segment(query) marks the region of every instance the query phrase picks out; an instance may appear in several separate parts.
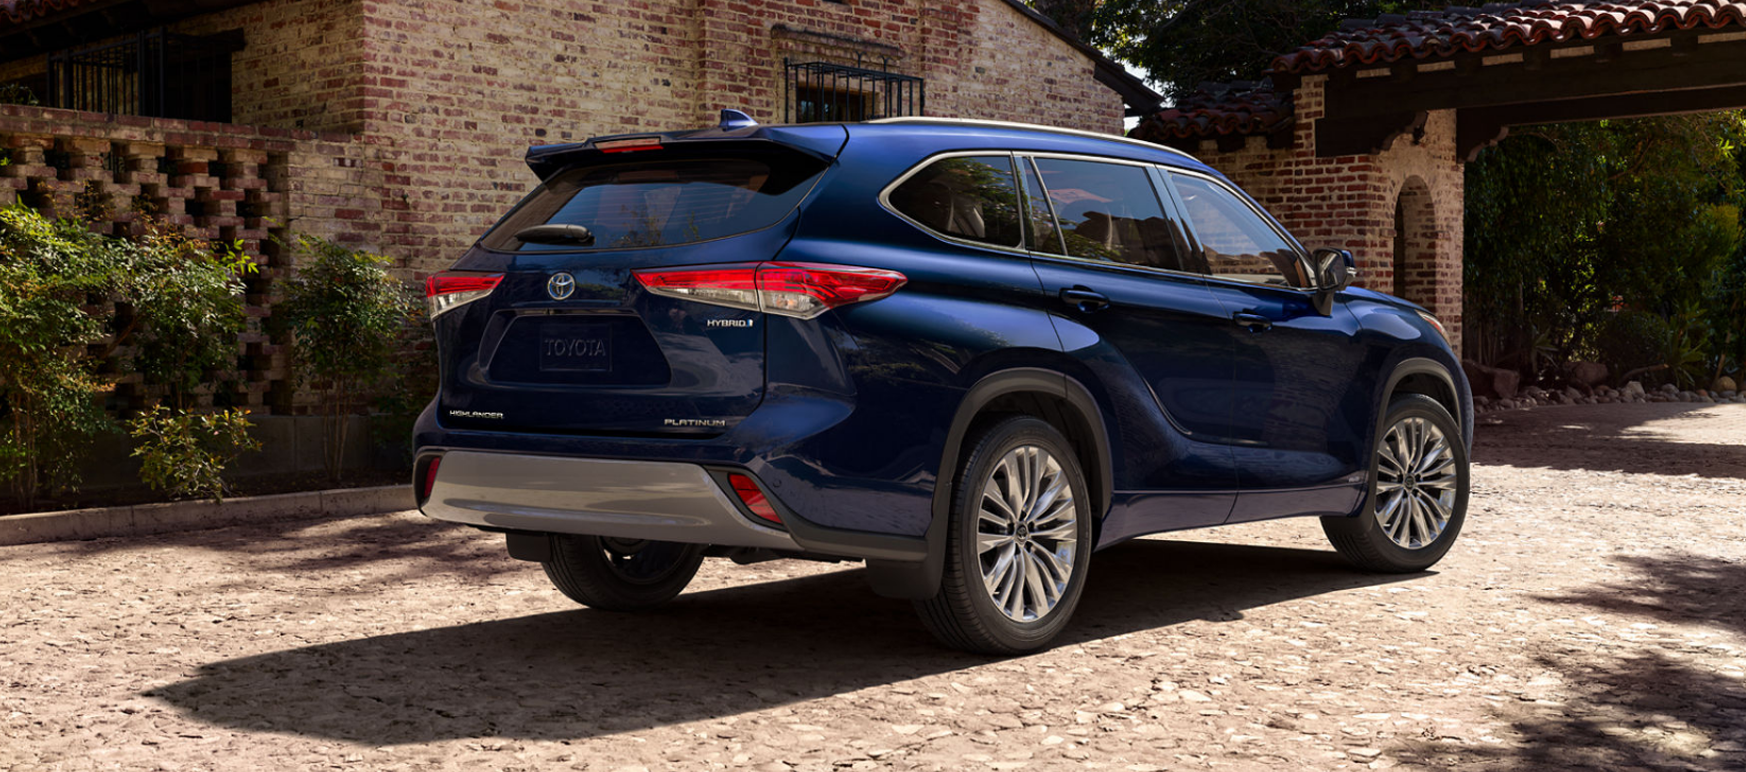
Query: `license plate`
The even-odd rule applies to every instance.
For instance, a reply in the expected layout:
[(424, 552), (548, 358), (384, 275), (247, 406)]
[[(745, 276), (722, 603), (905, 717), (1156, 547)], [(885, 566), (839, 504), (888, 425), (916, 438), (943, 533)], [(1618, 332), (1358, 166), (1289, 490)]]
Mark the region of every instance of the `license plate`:
[(611, 370), (611, 341), (610, 328), (603, 324), (547, 324), (541, 330), (540, 353), (540, 370), (545, 371), (572, 372), (601, 372)]

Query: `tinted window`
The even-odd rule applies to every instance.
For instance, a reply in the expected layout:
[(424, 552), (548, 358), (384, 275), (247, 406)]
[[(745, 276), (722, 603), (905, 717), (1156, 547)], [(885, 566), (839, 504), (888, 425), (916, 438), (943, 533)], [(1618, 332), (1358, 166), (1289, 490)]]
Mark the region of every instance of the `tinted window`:
[(1032, 159), (1025, 158), (1018, 161), (1024, 183), (1024, 194), (1027, 211), (1028, 242), (1032, 250), (1057, 255), (1066, 254), (1050, 205), (1040, 183)]
[(1308, 273), (1295, 248), (1235, 194), (1219, 185), (1196, 177), (1173, 175), (1173, 179), (1186, 211), (1186, 216), (1201, 245), (1209, 273), (1219, 278), (1302, 288), (1309, 286)]
[(769, 227), (787, 215), (807, 193), (823, 164), (815, 160), (797, 156), (668, 159), (567, 170), (551, 177), (486, 236), (485, 245), (493, 249), (528, 252), (579, 249), (577, 245), (522, 243), (514, 235), (527, 227), (545, 224), (582, 225), (595, 237), (590, 249), (616, 249), (674, 245), (714, 239)]
[(1082, 258), (1104, 260), (1176, 270), (1181, 268), (1171, 223), (1165, 216), (1147, 170), (1136, 166), (1038, 157), (1035, 161), (1070, 255)]
[(891, 191), (889, 201), (894, 209), (936, 232), (954, 237), (1006, 247), (1018, 247), (1022, 243), (1018, 198), (1013, 181), (1011, 159), (1007, 156), (949, 157), (929, 164)]

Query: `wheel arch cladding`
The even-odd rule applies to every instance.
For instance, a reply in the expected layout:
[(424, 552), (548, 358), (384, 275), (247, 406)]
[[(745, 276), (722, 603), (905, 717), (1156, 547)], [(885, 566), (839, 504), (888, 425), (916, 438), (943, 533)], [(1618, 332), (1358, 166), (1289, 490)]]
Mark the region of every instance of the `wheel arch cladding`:
[(876, 592), (891, 598), (926, 599), (937, 593), (942, 576), (952, 497), (962, 459), (963, 445), (974, 429), (990, 415), (1029, 414), (1048, 422), (1066, 437), (1078, 456), (1095, 509), (1093, 523), (1098, 529), (1112, 502), (1113, 474), (1108, 433), (1097, 401), (1083, 384), (1060, 372), (1037, 368), (1014, 368), (995, 372), (982, 378), (966, 392), (954, 416), (943, 450), (932, 502), (932, 516), (926, 534), (927, 558), (920, 564), (868, 560), (868, 576)]
[(1472, 437), (1469, 411), (1463, 408), (1461, 393), (1448, 369), (1440, 363), (1425, 358), (1412, 358), (1401, 361), (1392, 372), (1383, 391), (1383, 399), (1379, 407), (1376, 431), (1381, 432), (1380, 423), (1387, 409), (1387, 404), (1396, 396), (1406, 394), (1416, 394), (1428, 397), (1440, 404), (1466, 433), (1465, 442), (1470, 445)]

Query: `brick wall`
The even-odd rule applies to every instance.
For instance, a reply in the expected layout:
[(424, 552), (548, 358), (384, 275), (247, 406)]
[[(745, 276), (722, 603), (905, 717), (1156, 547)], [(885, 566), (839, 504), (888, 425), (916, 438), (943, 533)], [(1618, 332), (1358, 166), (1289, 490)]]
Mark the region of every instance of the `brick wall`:
[[(250, 320), (238, 343), (235, 370), (242, 376), (228, 402), (276, 412), (293, 412), (299, 404), (281, 345), (269, 338), (264, 327), (275, 294), (274, 283), (289, 270), (288, 257), (270, 240), (293, 231), (364, 244), (377, 229), (368, 213), (379, 203), (382, 171), (368, 159), (369, 148), (352, 135), (144, 118), (0, 104), (0, 147), (9, 162), (0, 168), (0, 207), (21, 201), (55, 217), (80, 217), (96, 210), (108, 210), (93, 226), (112, 235), (139, 227), (143, 209), (204, 239), (241, 240), (261, 269), (247, 280), (245, 302)], [(137, 406), (143, 396), (137, 374), (119, 382), (113, 397), (117, 408)]]
[(536, 181), (520, 161), (527, 145), (577, 140), (600, 134), (710, 126), (721, 107), (741, 108), (762, 122), (781, 121), (785, 98), (783, 60), (888, 63), (893, 71), (925, 77), (927, 115), (1025, 120), (1113, 132), (1120, 131), (1122, 106), (1118, 95), (1095, 82), (1092, 62), (1011, 8), (994, 0), (941, 5), (917, 0), (857, 0), (851, 4), (810, 0), (649, 0), (632, 4), (546, 0), (481, 4), (436, 0), (364, 1), (364, 131), (388, 170), (381, 247), (418, 276), (445, 266)]
[[(402, 276), (415, 281), (445, 267), (537, 181), (521, 160), (529, 145), (581, 140), (599, 134), (700, 128), (714, 123), (718, 109), (735, 106), (768, 123), (782, 119), (784, 59), (867, 64), (926, 79), (926, 115), (1026, 121), (1111, 132), (1121, 131), (1122, 102), (1094, 79), (1094, 63), (999, 0), (940, 3), (923, 0), (497, 0), (268, 0), (172, 24), (171, 32), (200, 35), (243, 29), (247, 47), (232, 57), (235, 124), (209, 124), (0, 105), (0, 143), (14, 163), (0, 169), (0, 206), (22, 199), (55, 215), (72, 215), (76, 197), (88, 190), (117, 204), (100, 229), (118, 233), (133, 227), (135, 199), (205, 238), (242, 239), (264, 268), (248, 289), (253, 325), (238, 347), (238, 370), (248, 374), (238, 402), (281, 412), (299, 409), (282, 354), (257, 324), (271, 312), (272, 283), (290, 267), (268, 236), (303, 232), (396, 257)], [(0, 79), (44, 70), (40, 57), (0, 67)]]
[[(1432, 111), (1422, 133), (1400, 135), (1388, 149), (1376, 155), (1316, 158), (1315, 122), (1323, 116), (1325, 75), (1306, 78), (1295, 94), (1296, 125), (1291, 149), (1268, 149), (1264, 138), (1252, 136), (1241, 150), (1220, 153), (1214, 141), (1203, 142), (1197, 156), (1232, 179), (1260, 202), (1308, 248), (1333, 247), (1351, 250), (1359, 261), (1361, 286), (1392, 294), (1396, 289), (1396, 271), (1403, 271), (1404, 297), (1425, 306), (1442, 320), (1458, 353), (1462, 326), (1462, 270), (1464, 171), (1455, 151), (1455, 111)], [(1396, 264), (1396, 213), (1404, 201), (1404, 245), (1401, 265)]]
[(352, 133), (362, 130), (364, 113), (363, 72), (363, 0), (271, 0), (198, 17), (170, 26), (170, 31), (183, 34), (204, 35), (238, 29), (245, 31), (246, 47), (232, 56), (233, 123)]
[[(1095, 81), (1093, 62), (1000, 0), (939, 3), (917, 0), (640, 0), (634, 3), (587, 0), (502, 0), (491, 4), (446, 0), (269, 0), (176, 23), (170, 31), (191, 35), (244, 29), (248, 45), (232, 57), (235, 123), (358, 134), (367, 147), (359, 157), (380, 174), (344, 188), (346, 205), (311, 203), (310, 222), (332, 219), (349, 223), (345, 239), (397, 257), (411, 279), (444, 267), (536, 182), (521, 160), (527, 146), (577, 140), (601, 134), (710, 126), (721, 107), (741, 108), (765, 123), (783, 119), (785, 59), (880, 66), (926, 79), (926, 115), (1036, 122), (1119, 133), (1123, 106), (1118, 95)], [(39, 58), (8, 65), (3, 72), (42, 70)]]

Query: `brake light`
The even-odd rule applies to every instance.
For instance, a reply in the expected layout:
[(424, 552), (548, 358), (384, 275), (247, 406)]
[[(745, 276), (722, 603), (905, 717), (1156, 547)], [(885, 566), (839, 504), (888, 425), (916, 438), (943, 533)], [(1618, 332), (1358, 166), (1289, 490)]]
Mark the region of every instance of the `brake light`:
[(798, 263), (768, 262), (672, 269), (655, 269), (635, 272), (638, 281), (652, 293), (707, 303), (804, 319), (814, 318), (833, 308), (889, 297), (908, 282), (904, 275), (894, 271), (848, 266)]
[(638, 137), (598, 142), (594, 143), (594, 148), (604, 153), (616, 153), (633, 152), (662, 149), (662, 139), (656, 135), (655, 137)]
[(461, 306), (486, 297), (501, 283), (504, 275), (458, 274), (438, 273), (427, 278), (425, 293), (429, 318), (433, 320), (442, 314)]
[(729, 475), (729, 483), (743, 504), (757, 517), (778, 525), (783, 524), (781, 519), (756, 483), (744, 474), (733, 473)]

